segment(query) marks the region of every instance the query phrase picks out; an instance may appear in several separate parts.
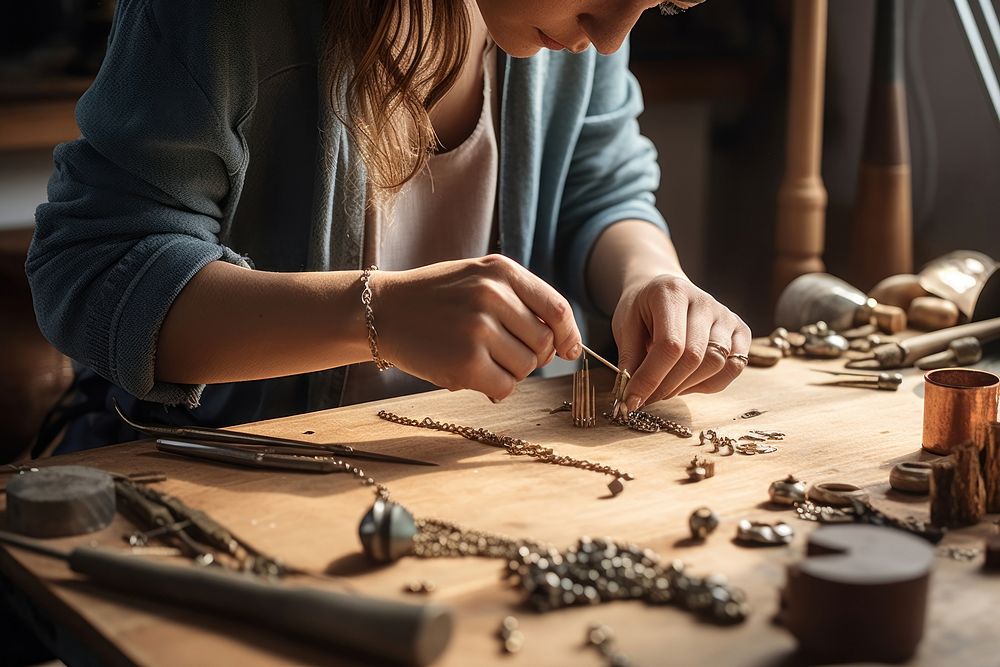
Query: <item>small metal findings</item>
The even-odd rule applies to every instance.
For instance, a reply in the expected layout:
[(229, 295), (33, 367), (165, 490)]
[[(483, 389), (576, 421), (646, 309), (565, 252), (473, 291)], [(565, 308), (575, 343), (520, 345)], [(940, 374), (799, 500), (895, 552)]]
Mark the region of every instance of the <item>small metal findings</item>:
[(783, 356), (790, 356), (792, 352), (792, 347), (788, 339), (789, 332), (783, 327), (779, 327), (772, 332), (768, 338), (770, 345), (779, 350)]
[(825, 335), (807, 335), (805, 342), (802, 347), (802, 351), (807, 357), (831, 359), (838, 358), (848, 351), (849, 347), (848, 340), (837, 334), (830, 333)]
[(805, 336), (823, 336), (829, 334), (831, 331), (828, 325), (825, 321), (819, 321), (815, 323), (806, 325), (800, 328), (800, 333)]
[(519, 627), (519, 623), (517, 618), (513, 616), (507, 616), (502, 621), (498, 630), (497, 635), (501, 642), (502, 650), (508, 654), (514, 654), (519, 652), (523, 646), (524, 640), (524, 636)]
[(786, 436), (785, 432), (773, 431), (753, 430), (749, 433), (762, 436), (768, 440), (783, 440)]
[(554, 414), (562, 412), (572, 412), (572, 402), (568, 401), (564, 401), (561, 405), (553, 409), (549, 410), (549, 414)]
[(697, 540), (703, 540), (710, 534), (715, 531), (719, 524), (719, 515), (708, 507), (702, 507), (697, 509), (690, 515), (688, 523), (692, 539)]
[(850, 523), (859, 519), (853, 508), (839, 508), (826, 505), (819, 505), (813, 502), (807, 501), (795, 504), (795, 510), (799, 519), (821, 523)]
[(889, 483), (892, 488), (898, 491), (912, 494), (925, 495), (929, 493), (930, 479), (932, 472), (931, 464), (924, 462), (902, 462), (895, 465), (890, 472)]
[(629, 667), (631, 661), (622, 653), (616, 649), (614, 632), (609, 626), (601, 624), (592, 624), (587, 628), (586, 643), (599, 651), (605, 659), (610, 667)]
[(715, 466), (715, 462), (695, 456), (686, 468), (686, 472), (691, 482), (698, 482), (715, 475), (716, 470)]
[(436, 591), (436, 586), (433, 582), (426, 580), (408, 582), (403, 588), (404, 592), (415, 594), (429, 594)]
[(851, 507), (855, 499), (867, 502), (869, 496), (867, 492), (855, 485), (847, 483), (831, 482), (823, 482), (811, 486), (807, 492), (807, 499), (819, 505), (824, 505), (834, 507)]
[(806, 486), (804, 482), (798, 479), (790, 473), (786, 478), (772, 482), (768, 490), (769, 496), (771, 502), (778, 505), (793, 506), (797, 503), (805, 502), (806, 496)]
[(621, 477), (617, 477), (608, 484), (608, 488), (612, 496), (616, 496), (623, 492), (625, 488)]
[(621, 369), (616, 376), (612, 391), (612, 404), (610, 417), (612, 421), (626, 421), (629, 417), (629, 411), (625, 401), (625, 392), (631, 377), (627, 369)]
[(742, 455), (749, 456), (760, 454), (768, 454), (777, 451), (777, 448), (772, 445), (764, 444), (756, 441), (752, 441), (747, 443), (739, 443), (734, 446), (734, 451)]
[(952, 560), (964, 562), (968, 562), (977, 559), (984, 551), (977, 547), (963, 547), (949, 546), (947, 547), (939, 547), (939, 554)]
[(751, 419), (759, 416), (768, 412), (757, 409), (752, 409), (739, 415), (739, 419)]
[(771, 546), (785, 545), (792, 542), (794, 535), (794, 529), (789, 525), (783, 522), (772, 524), (764, 522), (750, 521), (745, 519), (740, 521), (738, 525), (736, 538), (738, 542)]

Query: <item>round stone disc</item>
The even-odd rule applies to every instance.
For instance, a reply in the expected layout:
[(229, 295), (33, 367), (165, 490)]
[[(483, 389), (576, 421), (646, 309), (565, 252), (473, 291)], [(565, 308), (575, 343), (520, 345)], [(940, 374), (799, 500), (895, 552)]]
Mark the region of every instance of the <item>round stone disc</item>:
[(7, 528), (13, 532), (32, 537), (62, 537), (93, 532), (110, 525), (116, 510), (114, 482), (112, 476), (105, 471), (82, 466), (67, 465), (50, 467), (16, 476), (7, 483)]

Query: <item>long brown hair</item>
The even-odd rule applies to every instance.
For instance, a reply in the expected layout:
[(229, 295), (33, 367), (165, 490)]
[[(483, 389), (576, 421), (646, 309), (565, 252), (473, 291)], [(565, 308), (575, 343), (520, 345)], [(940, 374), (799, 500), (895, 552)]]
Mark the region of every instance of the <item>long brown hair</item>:
[(374, 193), (396, 190), (417, 174), (425, 165), (429, 152), (437, 146), (437, 139), (428, 114), (458, 77), (467, 52), (471, 27), (465, 0), (331, 0), (326, 44), (330, 94), (334, 112), (345, 125), (358, 148)]

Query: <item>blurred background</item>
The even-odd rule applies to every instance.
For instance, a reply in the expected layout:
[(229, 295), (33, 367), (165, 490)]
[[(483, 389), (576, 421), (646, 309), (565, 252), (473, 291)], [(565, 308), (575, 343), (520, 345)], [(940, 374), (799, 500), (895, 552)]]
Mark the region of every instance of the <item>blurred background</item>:
[[(640, 123), (659, 150), (663, 175), (658, 199), (690, 277), (745, 318), (760, 336), (771, 328), (771, 286), (777, 194), (784, 172), (792, 4), (797, 0), (712, 0), (682, 15), (667, 18), (648, 11), (633, 34), (633, 69), (643, 86), (647, 110)], [(75, 102), (99, 68), (114, 7), (113, 0), (4, 0), (0, 34), (0, 347), (0, 435), (10, 452), (27, 446), (44, 413), (69, 382), (69, 362), (46, 344), (35, 325), (23, 268), (35, 207), (44, 200), (53, 146), (78, 136), (73, 116)], [(914, 265), (955, 249), (974, 249), (1000, 259), (1000, 126), (952, 1), (908, 0), (904, 3), (905, 78), (913, 175)], [(872, 59), (875, 1), (839, 0), (829, 7), (822, 173), (829, 196), (824, 259), (830, 272), (851, 279), (852, 257), (847, 231), (856, 195)]]

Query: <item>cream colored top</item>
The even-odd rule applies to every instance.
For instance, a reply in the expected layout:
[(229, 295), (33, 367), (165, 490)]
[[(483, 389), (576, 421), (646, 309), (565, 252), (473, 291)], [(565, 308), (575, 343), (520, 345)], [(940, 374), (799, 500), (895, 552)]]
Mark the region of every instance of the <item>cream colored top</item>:
[[(399, 193), (370, 216), (366, 232), (369, 236), (367, 264), (376, 263), (382, 270), (405, 270), (443, 261), (478, 257), (488, 254), (494, 233), (495, 208), (499, 159), (497, 141), (496, 111), (497, 101), (492, 80), (495, 74), (495, 46), (491, 43), (483, 54), (483, 104), (478, 123), (469, 137), (454, 149), (431, 156), (425, 169), (403, 187)], [(371, 362), (350, 367), (341, 405), (348, 405), (433, 389), (433, 385), (395, 369), (379, 372)], [(373, 305), (378, 323), (378, 301)]]

